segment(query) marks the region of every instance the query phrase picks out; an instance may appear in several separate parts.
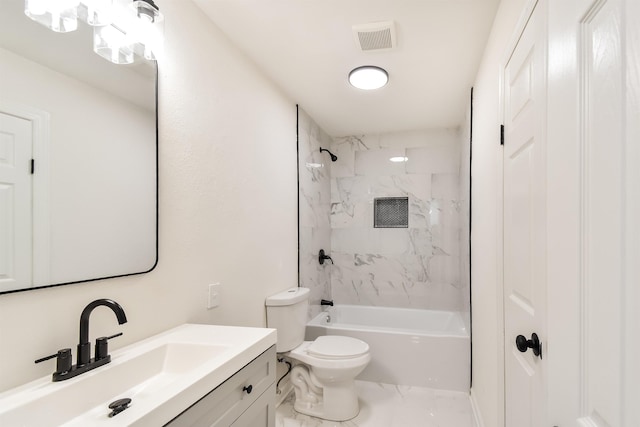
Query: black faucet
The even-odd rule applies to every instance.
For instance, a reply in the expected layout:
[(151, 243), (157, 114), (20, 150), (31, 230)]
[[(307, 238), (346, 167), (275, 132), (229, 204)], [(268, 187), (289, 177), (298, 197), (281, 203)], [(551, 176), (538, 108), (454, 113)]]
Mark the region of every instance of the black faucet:
[(329, 306), (333, 306), (334, 304), (333, 300), (329, 300), (321, 299), (321, 306), (325, 306), (325, 305)]
[(123, 335), (120, 333), (107, 337), (101, 337), (96, 339), (95, 357), (92, 360), (90, 356), (91, 350), (91, 345), (89, 341), (89, 317), (94, 308), (101, 306), (109, 307), (115, 314), (120, 325), (128, 322), (124, 311), (120, 305), (114, 301), (107, 299), (100, 299), (92, 302), (85, 307), (81, 314), (80, 321), (80, 339), (77, 349), (77, 361), (76, 365), (72, 365), (71, 348), (61, 349), (55, 354), (36, 360), (35, 363), (39, 363), (53, 358), (57, 358), (57, 367), (52, 377), (54, 382), (62, 381), (71, 378), (88, 371), (104, 365), (111, 361), (111, 357), (108, 353), (107, 340)]
[[(80, 334), (79, 343), (77, 347), (77, 366), (80, 367), (90, 362), (90, 357), (91, 345), (89, 341), (89, 318), (92, 311), (99, 306), (105, 306), (110, 308), (115, 314), (120, 325), (128, 322), (124, 311), (120, 305), (113, 300), (105, 299), (100, 299), (92, 302), (85, 307), (81, 314), (80, 321)], [(98, 348), (102, 345), (97, 339), (96, 342), (96, 353), (98, 353)]]

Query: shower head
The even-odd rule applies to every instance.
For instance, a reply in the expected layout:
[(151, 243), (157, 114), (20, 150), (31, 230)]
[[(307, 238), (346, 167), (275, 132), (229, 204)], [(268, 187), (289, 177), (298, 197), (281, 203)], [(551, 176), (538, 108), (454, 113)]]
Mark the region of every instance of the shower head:
[(330, 155), (331, 159), (332, 163), (333, 162), (337, 161), (338, 157), (332, 153), (327, 149), (320, 147), (320, 152), (326, 151)]

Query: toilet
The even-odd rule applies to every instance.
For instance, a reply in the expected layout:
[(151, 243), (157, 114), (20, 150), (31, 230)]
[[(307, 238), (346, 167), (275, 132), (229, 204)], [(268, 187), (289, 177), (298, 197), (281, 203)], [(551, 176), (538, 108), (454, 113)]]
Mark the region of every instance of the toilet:
[(355, 377), (362, 372), (370, 361), (369, 346), (363, 340), (342, 336), (322, 336), (313, 341), (304, 341), (308, 307), (309, 288), (293, 288), (266, 298), (267, 323), (268, 327), (277, 329), (277, 339), (276, 350), (278, 354), (294, 360), (294, 366), (291, 372), (291, 379), (295, 392), (294, 409), (300, 413), (332, 421), (343, 421), (351, 419), (358, 415), (359, 411), (358, 395), (355, 386)]

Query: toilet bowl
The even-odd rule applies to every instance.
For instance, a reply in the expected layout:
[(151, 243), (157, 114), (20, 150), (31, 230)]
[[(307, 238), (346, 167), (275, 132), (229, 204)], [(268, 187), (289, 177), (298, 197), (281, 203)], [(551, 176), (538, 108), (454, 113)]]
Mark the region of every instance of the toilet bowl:
[(292, 370), (292, 381), (296, 397), (293, 408), (300, 413), (334, 421), (344, 421), (356, 417), (359, 412), (359, 406), (357, 392), (355, 385), (355, 377), (362, 372), (371, 359), (369, 352), (369, 346), (363, 341), (353, 338), (341, 336), (322, 336), (313, 341), (306, 341), (284, 355), (298, 362)]
[(354, 378), (363, 371), (371, 359), (368, 344), (359, 339), (342, 336), (322, 336), (313, 341), (304, 341), (304, 336), (308, 310), (309, 288), (293, 288), (267, 298), (265, 303), (267, 311), (267, 326), (277, 329), (277, 339), (276, 350), (279, 355), (291, 359), (294, 366), (291, 371), (291, 382), (294, 386), (295, 396), (294, 409), (301, 413), (332, 421), (346, 421), (356, 416), (359, 411), (358, 397)]

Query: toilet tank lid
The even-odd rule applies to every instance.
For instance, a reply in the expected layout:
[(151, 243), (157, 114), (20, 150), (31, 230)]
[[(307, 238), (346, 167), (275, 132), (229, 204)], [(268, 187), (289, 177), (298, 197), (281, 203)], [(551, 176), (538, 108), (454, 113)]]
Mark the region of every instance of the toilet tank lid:
[(297, 288), (292, 288), (269, 297), (267, 297), (265, 304), (267, 306), (283, 306), (292, 305), (305, 300), (308, 299), (310, 290), (309, 288), (295, 287)]

